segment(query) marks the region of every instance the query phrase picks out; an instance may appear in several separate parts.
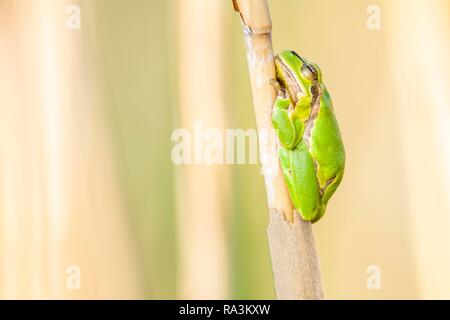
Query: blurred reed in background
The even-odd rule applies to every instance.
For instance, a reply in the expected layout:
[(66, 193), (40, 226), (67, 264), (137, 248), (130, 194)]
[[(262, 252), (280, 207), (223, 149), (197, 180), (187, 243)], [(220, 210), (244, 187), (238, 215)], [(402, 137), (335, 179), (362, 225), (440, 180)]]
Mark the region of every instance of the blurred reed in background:
[[(174, 165), (171, 161), (171, 132), (178, 127), (192, 128), (193, 121), (202, 120), (204, 128), (251, 128), (255, 127), (240, 22), (229, 1), (67, 0), (0, 0), (0, 298), (274, 298), (265, 229), (267, 222), (262, 176), (257, 165)], [(344, 181), (329, 205), (327, 217), (314, 226), (328, 298), (449, 298), (450, 193), (450, 87), (449, 1), (378, 1), (381, 12), (381, 29), (371, 30), (367, 27), (369, 0), (271, 1), (274, 50), (293, 49), (321, 66), (342, 130), (348, 158)], [(81, 6), (81, 30), (66, 29), (67, 7), (70, 3)], [(381, 268), (381, 289), (367, 289), (367, 268), (373, 264)], [(81, 289), (67, 289), (68, 266), (80, 266)]]

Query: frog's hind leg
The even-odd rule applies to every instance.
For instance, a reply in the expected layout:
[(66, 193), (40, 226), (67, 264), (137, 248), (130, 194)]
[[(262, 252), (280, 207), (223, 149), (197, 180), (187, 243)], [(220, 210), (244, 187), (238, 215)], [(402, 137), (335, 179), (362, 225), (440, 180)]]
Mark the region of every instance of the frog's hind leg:
[(305, 144), (301, 142), (299, 146), (292, 150), (280, 149), (280, 158), (282, 162), (283, 173), (288, 186), (288, 190), (295, 208), (298, 210), (303, 219), (309, 221), (315, 218), (320, 208), (320, 199), (319, 186), (316, 177), (314, 162)]

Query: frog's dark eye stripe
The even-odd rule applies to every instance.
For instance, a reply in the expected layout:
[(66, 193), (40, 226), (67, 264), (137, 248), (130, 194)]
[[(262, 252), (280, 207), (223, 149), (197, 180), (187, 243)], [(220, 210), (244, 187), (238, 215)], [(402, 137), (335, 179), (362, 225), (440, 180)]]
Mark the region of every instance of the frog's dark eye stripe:
[(298, 54), (294, 51), (291, 51), (291, 54), (298, 58), (298, 59), (302, 61), (303, 64), (308, 64), (308, 61), (307, 60), (303, 58)]
[(298, 55), (295, 51), (291, 51), (291, 53), (302, 61), (304, 62), (303, 58)]

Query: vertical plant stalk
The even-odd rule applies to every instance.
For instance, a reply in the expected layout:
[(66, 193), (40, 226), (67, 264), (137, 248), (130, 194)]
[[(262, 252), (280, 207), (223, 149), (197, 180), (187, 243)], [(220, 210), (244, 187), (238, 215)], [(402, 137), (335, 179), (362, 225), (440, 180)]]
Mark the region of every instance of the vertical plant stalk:
[(277, 137), (271, 122), (271, 114), (276, 92), (269, 81), (275, 78), (275, 68), (271, 37), (272, 25), (267, 0), (233, 0), (234, 9), (240, 14), (242, 23), (247, 53), (247, 59), (251, 84), (256, 122), (259, 133), (259, 146), (265, 181), (270, 217), (267, 233), (268, 237), (277, 299), (324, 299), (324, 291), (318, 256), (314, 240), (311, 223), (303, 220), (294, 210), (280, 169), (277, 151), (278, 144)]
[[(134, 299), (142, 297), (129, 235), (126, 227), (127, 215), (122, 202), (107, 128), (94, 63), (89, 59), (93, 54), (85, 45), (86, 36), (82, 31), (66, 29), (66, 9), (73, 1), (31, 0), (27, 1), (1, 1), (0, 8), (0, 148), (0, 299)], [(93, 1), (84, 5), (86, 12), (92, 11)]]
[[(229, 174), (225, 168), (217, 165), (202, 165), (202, 151), (195, 150), (192, 155), (193, 165), (180, 166), (177, 171), (177, 209), (179, 252), (178, 297), (184, 299), (226, 299), (228, 294), (228, 274), (226, 227), (226, 205), (229, 195)], [(177, 0), (176, 5), (178, 35), (177, 44), (179, 53), (177, 66), (178, 76), (179, 110), (178, 115), (182, 127), (191, 129), (195, 136), (210, 128), (216, 128), (225, 131), (225, 109), (222, 96), (223, 86), (223, 64), (222, 45), (223, 11), (224, 5), (222, 1), (187, 0)]]

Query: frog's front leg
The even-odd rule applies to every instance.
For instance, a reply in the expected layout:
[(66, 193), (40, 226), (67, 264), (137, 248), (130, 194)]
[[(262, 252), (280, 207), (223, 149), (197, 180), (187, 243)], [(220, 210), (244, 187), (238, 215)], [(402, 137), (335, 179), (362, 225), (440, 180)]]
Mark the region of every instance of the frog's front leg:
[(275, 102), (274, 107), (272, 113), (272, 121), (273, 125), (277, 132), (278, 137), (281, 144), (285, 149), (290, 150), (294, 149), (298, 144), (301, 138), (303, 130), (303, 125), (300, 120), (295, 117), (291, 117), (289, 111), (290, 103), (291, 105), (290, 99), (278, 96)]

